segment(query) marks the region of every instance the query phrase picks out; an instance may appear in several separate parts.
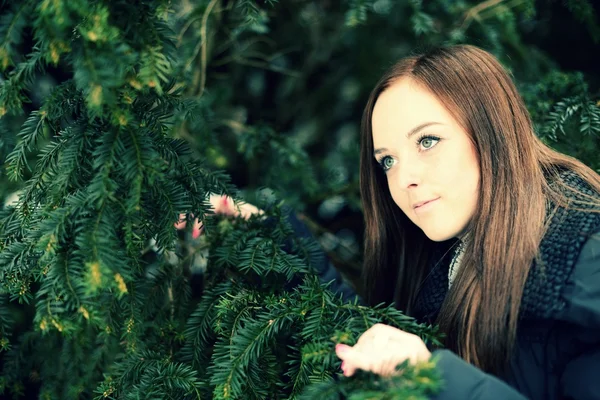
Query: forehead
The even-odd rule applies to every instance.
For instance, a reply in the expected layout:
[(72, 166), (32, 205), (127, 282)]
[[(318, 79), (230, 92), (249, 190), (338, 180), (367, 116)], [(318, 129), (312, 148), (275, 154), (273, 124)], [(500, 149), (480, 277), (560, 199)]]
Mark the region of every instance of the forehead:
[(392, 84), (379, 95), (374, 107), (371, 122), (374, 142), (386, 140), (387, 136), (404, 135), (413, 128), (427, 122), (437, 122), (445, 124), (456, 125), (455, 121), (436, 96), (420, 85), (410, 79), (402, 79)]

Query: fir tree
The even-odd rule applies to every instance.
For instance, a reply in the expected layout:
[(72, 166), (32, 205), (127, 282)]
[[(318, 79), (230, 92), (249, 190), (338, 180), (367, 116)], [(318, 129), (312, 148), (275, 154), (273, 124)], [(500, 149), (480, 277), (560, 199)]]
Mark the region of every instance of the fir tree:
[[(96, 394), (98, 398), (234, 398), (297, 397), (310, 382), (329, 382), (338, 366), (332, 349), (336, 340), (350, 342), (376, 321), (387, 321), (435, 340), (434, 329), (418, 325), (391, 308), (367, 309), (356, 304), (344, 304), (318, 283), (308, 265), (309, 245), (295, 246), (291, 255), (282, 249), (282, 241), (292, 233), (278, 224), (271, 230), (262, 219), (245, 228), (227, 229), (227, 220), (217, 226), (207, 217), (209, 193), (236, 193), (225, 175), (205, 167), (182, 140), (170, 137), (177, 121), (192, 121), (200, 103), (183, 98), (185, 67), (178, 64), (174, 34), (168, 22), (169, 2), (153, 1), (132, 5), (128, 2), (34, 1), (9, 5), (15, 29), (31, 23), (36, 45), (23, 62), (6, 46), (4, 67), (8, 75), (0, 93), (3, 113), (20, 113), (35, 72), (54, 64), (72, 70), (72, 78), (57, 85), (38, 110), (32, 111), (21, 127), (15, 147), (6, 157), (7, 176), (14, 181), (22, 180), (26, 171), (31, 175), (22, 186), (16, 205), (7, 207), (1, 215), (2, 310), (3, 390), (19, 396), (34, 375), (40, 398), (80, 398)], [(177, 235), (174, 225), (182, 212), (203, 219), (211, 246), (211, 260), (201, 301), (195, 305), (189, 283), (189, 272), (176, 252)], [(416, 372), (403, 378), (398, 390), (423, 393), (437, 388), (433, 367), (429, 365), (407, 370)], [(13, 338), (10, 304), (33, 304), (32, 317)], [(256, 10), (241, 1), (245, 24), (254, 25)], [(151, 243), (157, 256), (151, 263), (144, 258), (145, 248)], [(36, 166), (30, 166), (29, 153), (38, 152)], [(199, 95), (204, 91), (205, 77), (199, 78)], [(282, 291), (293, 279), (300, 282)], [(206, 14), (216, 2), (206, 4)]]
[[(476, 38), (508, 64), (523, 82), (523, 90), (541, 136), (598, 169), (599, 123), (596, 96), (581, 75), (547, 71), (551, 60), (522, 43), (520, 22), (535, 15), (534, 2), (421, 2), (349, 1), (338, 7), (315, 2), (197, 1), (141, 1), (33, 0), (3, 2), (0, 23), (0, 159), (6, 165), (0, 175), (0, 198), (19, 189), (17, 201), (0, 211), (0, 386), (5, 394), (51, 398), (354, 398), (426, 398), (442, 386), (434, 362), (401, 367), (402, 375), (386, 380), (365, 373), (351, 379), (341, 378), (334, 343), (353, 344), (361, 333), (378, 321), (415, 333), (434, 345), (440, 338), (435, 327), (421, 325), (389, 306), (367, 307), (342, 301), (316, 278), (312, 266), (317, 244), (295, 238), (278, 205), (270, 205), (267, 215), (246, 220), (211, 216), (208, 200), (209, 193), (238, 194), (225, 168), (249, 190), (266, 186), (298, 208), (338, 198), (358, 209), (356, 149), (352, 140), (337, 140), (350, 131), (347, 120), (362, 106), (359, 100), (376, 80), (372, 64), (384, 65), (419, 43), (463, 42)], [(36, 79), (58, 69), (66, 75), (38, 105), (29, 103), (39, 87)], [(196, 240), (173, 228), (180, 215), (203, 220), (205, 234)], [(569, 8), (594, 34), (597, 23), (586, 2), (568, 2)], [(404, 48), (391, 48), (385, 29), (405, 38)], [(348, 51), (367, 48), (378, 56), (349, 60)], [(307, 150), (317, 142), (328, 149), (312, 159)], [(320, 133), (338, 125), (345, 127), (319, 143)], [(191, 285), (197, 270), (202, 270), (202, 287)], [(269, 98), (285, 99), (285, 107), (275, 106)], [(526, 83), (541, 73), (546, 77), (538, 83)], [(285, 21), (286, 7), (297, 19)], [(328, 64), (340, 67), (323, 74)], [(275, 81), (272, 97), (264, 95)]]

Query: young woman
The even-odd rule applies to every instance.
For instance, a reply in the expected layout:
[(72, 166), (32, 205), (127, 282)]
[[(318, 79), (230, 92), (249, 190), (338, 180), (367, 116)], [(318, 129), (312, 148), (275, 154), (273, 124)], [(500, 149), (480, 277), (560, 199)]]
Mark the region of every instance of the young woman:
[(363, 115), (361, 158), (361, 191), (366, 225), (364, 264), (364, 300), (371, 305), (394, 302), (396, 307), (424, 322), (439, 324), (446, 337), (447, 349), (430, 351), (418, 337), (389, 326), (377, 325), (365, 332), (354, 347), (339, 345), (335, 348), (347, 377), (360, 368), (384, 375), (393, 373), (395, 365), (405, 360), (426, 360), (435, 355), (446, 386), (439, 399), (585, 399), (600, 398), (600, 176), (577, 160), (549, 149), (535, 136), (528, 112), (508, 74), (491, 54), (475, 47), (464, 45), (439, 49), (400, 61), (383, 76), (372, 92)]
[[(337, 345), (336, 352), (342, 361), (343, 374), (350, 377), (358, 368), (387, 376), (393, 373), (396, 365), (408, 359), (412, 362), (434, 358), (446, 384), (437, 399), (600, 399), (600, 176), (579, 161), (548, 148), (535, 136), (528, 112), (508, 74), (491, 54), (475, 47), (464, 45), (439, 49), (400, 61), (384, 75), (372, 92), (363, 115), (361, 154), (361, 192), (366, 225), (362, 300), (371, 305), (390, 303), (422, 322), (438, 324), (446, 337), (446, 349), (429, 349), (419, 337), (379, 323), (364, 333), (354, 346)], [(330, 287), (350, 299), (354, 294), (323, 255), (315, 263), (323, 281), (334, 281)], [(218, 213), (247, 215), (259, 211), (255, 208), (236, 209), (230, 200), (215, 197), (210, 199)], [(307, 228), (291, 213), (289, 219), (299, 236), (309, 235)]]

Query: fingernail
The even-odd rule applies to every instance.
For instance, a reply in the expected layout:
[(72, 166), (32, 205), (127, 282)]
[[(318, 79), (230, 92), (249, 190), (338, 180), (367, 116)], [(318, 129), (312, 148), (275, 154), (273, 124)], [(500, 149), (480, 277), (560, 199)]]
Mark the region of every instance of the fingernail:
[(200, 236), (201, 230), (198, 228), (193, 228), (192, 236), (195, 240), (196, 239)]
[(342, 344), (337, 344), (336, 347), (336, 352), (341, 353), (343, 353), (347, 351), (349, 347), (349, 346)]

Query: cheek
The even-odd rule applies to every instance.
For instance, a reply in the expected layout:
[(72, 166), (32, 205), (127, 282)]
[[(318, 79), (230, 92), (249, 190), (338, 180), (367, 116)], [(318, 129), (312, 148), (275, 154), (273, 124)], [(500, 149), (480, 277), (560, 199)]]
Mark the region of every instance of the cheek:
[(479, 165), (477, 157), (474, 151), (475, 150), (471, 150), (470, 157), (467, 158), (462, 166), (462, 168), (464, 175), (464, 184), (468, 187), (465, 189), (470, 191), (471, 195), (476, 195), (478, 191), (479, 185), (480, 176)]
[(472, 150), (469, 157), (465, 157), (461, 160), (457, 158), (456, 163), (457, 168), (453, 169), (448, 168), (446, 176), (442, 177), (447, 184), (447, 193), (455, 202), (454, 206), (462, 210), (463, 213), (472, 214), (477, 204), (479, 191), (480, 179), (479, 164), (476, 156)]
[(393, 180), (388, 180), (388, 187), (392, 198), (395, 203), (406, 215), (410, 207), (410, 203), (407, 192), (404, 190), (400, 190), (399, 186), (389, 182), (393, 182)]

